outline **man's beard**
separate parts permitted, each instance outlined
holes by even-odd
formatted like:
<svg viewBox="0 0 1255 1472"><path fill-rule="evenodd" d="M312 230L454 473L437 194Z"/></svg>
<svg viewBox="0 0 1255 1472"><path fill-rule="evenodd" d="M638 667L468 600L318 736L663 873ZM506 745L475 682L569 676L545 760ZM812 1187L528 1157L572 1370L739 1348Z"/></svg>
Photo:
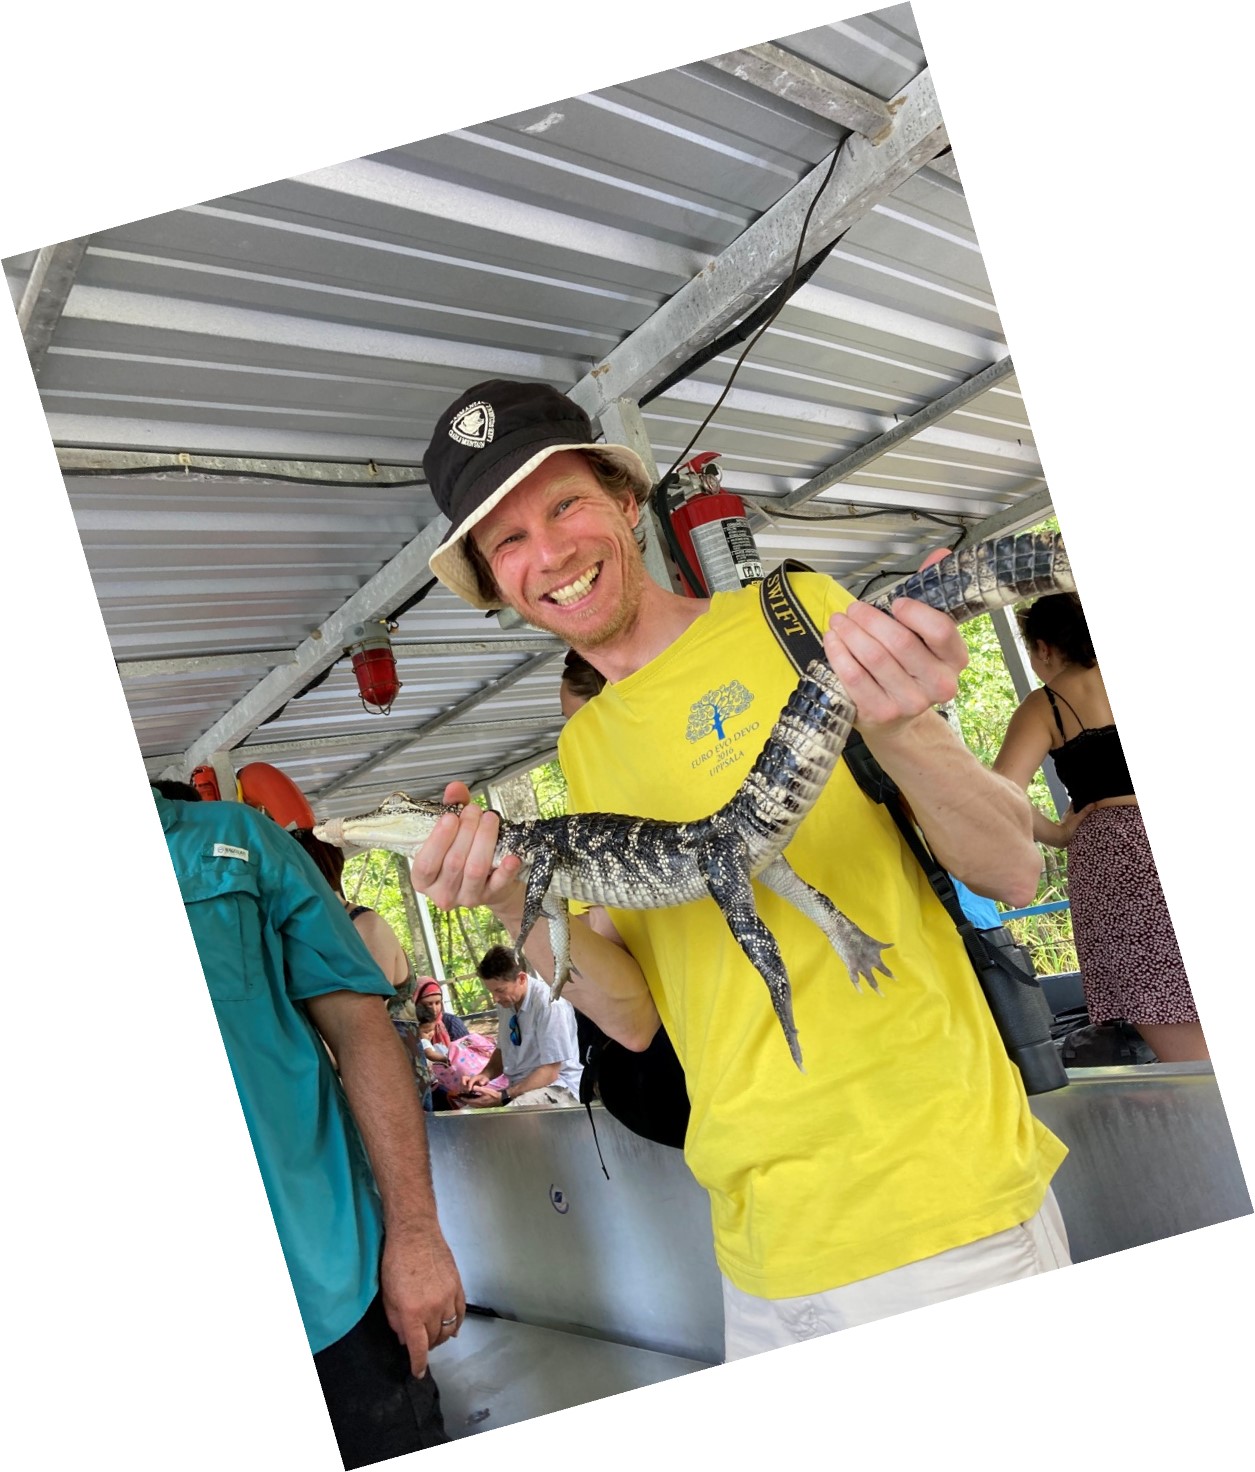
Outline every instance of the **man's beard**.
<svg viewBox="0 0 1255 1472"><path fill-rule="evenodd" d="M634 625L638 617L644 580L647 575L640 551L633 538L630 550L626 549L620 562L623 582L620 600L601 626L586 631L573 632L570 628L536 620L536 626L556 635L582 654L603 647L616 640Z"/></svg>

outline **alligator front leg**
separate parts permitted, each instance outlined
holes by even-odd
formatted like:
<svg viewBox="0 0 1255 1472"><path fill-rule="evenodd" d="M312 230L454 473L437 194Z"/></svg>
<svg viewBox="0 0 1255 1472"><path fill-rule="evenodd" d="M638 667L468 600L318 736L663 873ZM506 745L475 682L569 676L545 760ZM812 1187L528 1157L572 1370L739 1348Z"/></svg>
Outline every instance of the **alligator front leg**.
<svg viewBox="0 0 1255 1472"><path fill-rule="evenodd" d="M759 882L813 920L825 934L845 966L857 991L861 980L866 980L874 992L880 991L874 972L879 969L890 979L893 973L883 964L882 952L886 944L876 941L840 911L827 896L807 883L793 869L781 855L757 876Z"/></svg>
<svg viewBox="0 0 1255 1472"><path fill-rule="evenodd" d="M703 856L703 865L709 892L719 906L733 935L750 961L767 983L773 1007L782 1027L795 1064L803 1073L802 1055L794 1022L791 989L787 973L775 939L757 914L750 880L748 855L744 844L738 840L725 837L707 848Z"/></svg>
<svg viewBox="0 0 1255 1472"><path fill-rule="evenodd" d="M544 904L556 865L557 855L551 847L539 846L529 855L530 865L526 878L523 912L514 947L522 956L526 940L543 912L550 918L551 912L545 909ZM563 901L562 909L560 945L551 928L551 946L554 954L555 970L551 999L557 997L569 976L569 931L567 927L566 907Z"/></svg>

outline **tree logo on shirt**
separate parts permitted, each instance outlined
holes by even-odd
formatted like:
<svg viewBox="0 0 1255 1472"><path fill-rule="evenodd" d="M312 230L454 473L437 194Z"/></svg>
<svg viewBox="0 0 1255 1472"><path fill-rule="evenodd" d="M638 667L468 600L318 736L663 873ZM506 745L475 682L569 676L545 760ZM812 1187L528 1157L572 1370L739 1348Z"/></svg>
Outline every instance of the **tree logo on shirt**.
<svg viewBox="0 0 1255 1472"><path fill-rule="evenodd" d="M728 719L745 711L755 698L741 682L734 681L707 693L692 705L686 733L687 738L692 744L700 741L713 732L718 741L726 739L725 725Z"/></svg>

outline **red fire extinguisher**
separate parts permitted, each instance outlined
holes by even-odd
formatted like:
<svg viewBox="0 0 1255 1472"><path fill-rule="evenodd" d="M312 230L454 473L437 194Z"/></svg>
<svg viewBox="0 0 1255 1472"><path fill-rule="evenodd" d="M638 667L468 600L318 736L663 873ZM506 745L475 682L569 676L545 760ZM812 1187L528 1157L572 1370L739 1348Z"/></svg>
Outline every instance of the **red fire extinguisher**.
<svg viewBox="0 0 1255 1472"><path fill-rule="evenodd" d="M682 591L694 597L703 597L714 591L731 591L764 578L764 571L741 498L722 489L719 469L716 464L720 452L701 452L683 464L678 476L681 484L691 495L671 513L671 527L685 559L705 583L703 588L692 588L686 575L681 578Z"/></svg>

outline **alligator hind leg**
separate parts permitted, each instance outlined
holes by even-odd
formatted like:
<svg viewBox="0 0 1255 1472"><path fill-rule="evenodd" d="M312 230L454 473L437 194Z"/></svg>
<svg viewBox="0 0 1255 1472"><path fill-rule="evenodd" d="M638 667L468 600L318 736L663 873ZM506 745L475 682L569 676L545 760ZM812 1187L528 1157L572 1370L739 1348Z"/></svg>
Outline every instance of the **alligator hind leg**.
<svg viewBox="0 0 1255 1472"><path fill-rule="evenodd" d="M825 934L845 966L857 991L861 980L866 980L874 992L880 992L874 973L877 969L890 979L893 974L883 962L882 952L887 943L877 942L841 912L828 897L804 881L781 855L757 876L759 882L813 920Z"/></svg>
<svg viewBox="0 0 1255 1472"><path fill-rule="evenodd" d="M550 997L551 1002L558 1000L570 976L570 926L567 900L559 897L550 897L543 912L549 923L550 944L554 959L554 974Z"/></svg>
<svg viewBox="0 0 1255 1472"><path fill-rule="evenodd" d="M752 964L767 983L773 1007L782 1027L794 1062L803 1073L802 1055L793 1016L791 986L775 938L757 914L749 875L748 856L744 844L738 841L726 840L707 850L703 857L708 889L724 916L733 935Z"/></svg>

